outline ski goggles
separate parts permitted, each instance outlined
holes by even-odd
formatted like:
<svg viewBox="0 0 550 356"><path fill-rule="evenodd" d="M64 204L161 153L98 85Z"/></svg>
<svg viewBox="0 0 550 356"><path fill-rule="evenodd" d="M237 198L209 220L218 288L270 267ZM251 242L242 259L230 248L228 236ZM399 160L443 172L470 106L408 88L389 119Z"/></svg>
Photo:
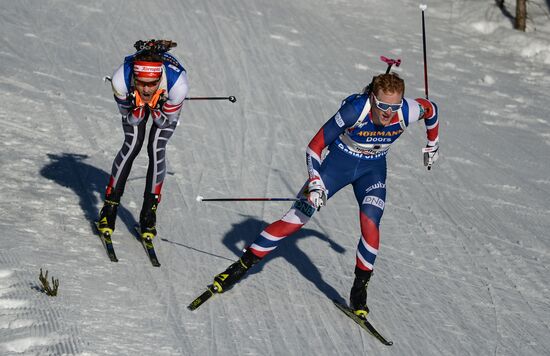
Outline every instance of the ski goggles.
<svg viewBox="0 0 550 356"><path fill-rule="evenodd" d="M154 87L158 85L161 79L160 78L153 81L146 81L142 80L135 76L134 81L135 86L146 87Z"/></svg>
<svg viewBox="0 0 550 356"><path fill-rule="evenodd" d="M403 104L403 99L401 99L401 102L397 104L392 104L383 102L379 100L378 99L375 95L373 95L375 106L379 109L385 112L385 110L386 112L389 108L391 112L396 112L401 109L401 108Z"/></svg>

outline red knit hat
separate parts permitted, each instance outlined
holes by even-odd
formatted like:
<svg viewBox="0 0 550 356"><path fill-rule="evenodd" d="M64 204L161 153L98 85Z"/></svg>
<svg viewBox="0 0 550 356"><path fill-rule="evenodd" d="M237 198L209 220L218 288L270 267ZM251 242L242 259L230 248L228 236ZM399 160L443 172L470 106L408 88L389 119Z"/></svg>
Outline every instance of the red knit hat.
<svg viewBox="0 0 550 356"><path fill-rule="evenodd" d="M162 62L138 61L134 61L133 67L134 75L139 78L160 78L162 75Z"/></svg>

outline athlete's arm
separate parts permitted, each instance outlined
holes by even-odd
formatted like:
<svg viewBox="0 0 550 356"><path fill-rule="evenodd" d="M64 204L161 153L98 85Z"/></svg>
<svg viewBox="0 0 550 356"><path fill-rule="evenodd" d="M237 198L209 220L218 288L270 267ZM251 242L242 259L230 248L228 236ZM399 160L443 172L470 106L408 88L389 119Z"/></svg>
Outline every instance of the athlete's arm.
<svg viewBox="0 0 550 356"><path fill-rule="evenodd" d="M308 144L306 152L306 162L310 179L319 178L319 171L321 163L322 152L324 148L328 146L337 139L340 134L344 132L345 129L355 124L359 116L359 114L352 103L348 102L341 107L336 114L329 119L320 129Z"/></svg>
<svg viewBox="0 0 550 356"><path fill-rule="evenodd" d="M128 94L129 94L129 89L126 84L124 76L124 65L122 65L116 69L112 77L111 83L114 97L121 115L125 117L131 112L132 108L132 101Z"/></svg>
<svg viewBox="0 0 550 356"><path fill-rule="evenodd" d="M157 127L164 128L178 121L185 98L188 92L188 84L186 72L182 71L180 75L170 90L168 94L166 102L157 110L152 110L152 117Z"/></svg>
<svg viewBox="0 0 550 356"><path fill-rule="evenodd" d="M414 100L418 103L420 109L419 120L423 119L425 123L426 128L427 140L428 141L427 146L432 147L437 145L439 141L439 136L438 131L439 127L438 114L438 109L437 105L433 102L423 98L419 98Z"/></svg>

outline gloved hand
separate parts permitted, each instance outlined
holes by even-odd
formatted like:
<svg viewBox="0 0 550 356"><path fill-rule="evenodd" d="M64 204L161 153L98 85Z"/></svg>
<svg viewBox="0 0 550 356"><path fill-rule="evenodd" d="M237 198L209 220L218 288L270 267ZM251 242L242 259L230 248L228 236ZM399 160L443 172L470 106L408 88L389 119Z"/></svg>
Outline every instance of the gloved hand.
<svg viewBox="0 0 550 356"><path fill-rule="evenodd" d="M158 128L163 129L169 126L170 124L169 118L164 114L161 110L151 109L151 116L153 120L154 123Z"/></svg>
<svg viewBox="0 0 550 356"><path fill-rule="evenodd" d="M133 91L135 92L129 94L128 97L131 103L131 110L130 114L126 118L128 122L132 125L136 125L144 119L148 110L145 103L142 100L137 90Z"/></svg>
<svg viewBox="0 0 550 356"><path fill-rule="evenodd" d="M147 104L151 109L156 110L161 110L164 104L168 99L164 89L160 89L162 90L157 90L157 91L153 96L150 102Z"/></svg>
<svg viewBox="0 0 550 356"><path fill-rule="evenodd" d="M308 202L314 207L318 210L322 207L326 205L327 198L327 194L326 189L322 181L319 177L315 177L309 180L308 187Z"/></svg>
<svg viewBox="0 0 550 356"><path fill-rule="evenodd" d="M151 100L147 105L149 106L151 112L151 116L156 125L160 128L166 128L169 124L167 116L162 112L163 105L168 99L164 89L160 89L153 96Z"/></svg>
<svg viewBox="0 0 550 356"><path fill-rule="evenodd" d="M424 148L422 149L423 155L424 166L429 170L431 170L432 165L436 162L439 156L438 149L439 149L439 145L437 144L432 146L428 145Z"/></svg>

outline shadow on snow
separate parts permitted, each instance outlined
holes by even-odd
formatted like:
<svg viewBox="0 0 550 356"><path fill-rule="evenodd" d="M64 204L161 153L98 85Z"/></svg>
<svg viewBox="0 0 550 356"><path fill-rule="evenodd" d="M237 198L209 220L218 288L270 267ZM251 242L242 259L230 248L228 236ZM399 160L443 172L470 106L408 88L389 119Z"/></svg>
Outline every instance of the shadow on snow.
<svg viewBox="0 0 550 356"><path fill-rule="evenodd" d="M292 265L310 282L329 299L335 299L343 301L339 293L330 285L325 282L319 270L305 253L298 247L298 241L310 237L316 237L325 242L336 252L341 254L346 250L326 235L312 229L302 228L301 230L283 240L280 244L278 248L269 254L257 265L252 268L247 276L251 276L262 271L263 268L272 260L278 258L283 258ZM231 230L222 238L222 243L228 247L235 255L240 256L242 252L239 247L240 246L251 244L253 240L268 224L265 222L247 215L244 220L238 223L232 225Z"/></svg>
<svg viewBox="0 0 550 356"><path fill-rule="evenodd" d="M90 224L91 230L95 229L93 223L97 219L99 212L98 206L102 202L97 198L104 194L105 185L108 181L109 175L106 171L99 169L85 162L89 156L81 154L67 153L49 154L50 163L43 167L40 172L42 176L55 182L61 186L69 188L79 197L80 206ZM339 293L330 285L325 282L319 270L297 244L299 240L313 236L325 241L333 250L341 254L346 250L326 235L315 230L306 228L302 229L282 241L279 247L273 252L269 254L256 266L250 271L249 276L259 273L267 263L276 258L284 258L300 272L306 279L312 283L329 299L342 299ZM231 229L222 239L222 243L237 256L241 255L240 245L251 243L253 239L268 223L247 215L244 220L233 225ZM119 217L126 226L129 232L134 232L133 228L137 223L130 211L121 204L119 208ZM193 249L191 246L181 245L187 248ZM219 258L228 259L221 256L212 255ZM163 240L170 243L175 243L164 239Z"/></svg>
<svg viewBox="0 0 550 356"><path fill-rule="evenodd" d="M316 237L328 243L331 248L341 254L346 250L343 247L324 234L312 229L303 228L294 234L284 239L276 250L269 254L257 265L253 267L243 280L257 273L261 272L265 264L276 258L284 258L298 270L307 280L311 282L329 299L334 299L344 302L343 298L340 295L333 287L325 282L320 272L310 259L297 245L298 240L312 236ZM232 229L223 237L222 242L232 252L237 256L241 256L242 252L239 246L245 246L251 243L254 237L258 235L268 224L265 222L249 216L239 223L233 224ZM237 261L238 257L232 259L195 248L188 245L162 238L163 241L211 256L231 262ZM219 272L222 272L230 263L224 265L220 265Z"/></svg>
<svg viewBox="0 0 550 356"><path fill-rule="evenodd" d="M495 2L497 6L505 17L510 20L510 21L513 26L515 22L515 15L512 14L507 7L505 3L505 0L495 0ZM550 0L546 0L549 1L550 3Z"/></svg>
<svg viewBox="0 0 550 356"><path fill-rule="evenodd" d="M89 156L81 154L69 153L62 153L60 154L46 154L49 157L50 163L43 167L40 172L42 176L55 182L61 186L69 188L80 198L79 203L81 208L90 224L90 228L95 232L94 221L98 219L99 211L97 207L101 202L97 196L103 196L110 174L87 163L85 161ZM128 231L133 232L133 226L137 224L130 211L121 204L118 210L119 217L127 227Z"/></svg>

